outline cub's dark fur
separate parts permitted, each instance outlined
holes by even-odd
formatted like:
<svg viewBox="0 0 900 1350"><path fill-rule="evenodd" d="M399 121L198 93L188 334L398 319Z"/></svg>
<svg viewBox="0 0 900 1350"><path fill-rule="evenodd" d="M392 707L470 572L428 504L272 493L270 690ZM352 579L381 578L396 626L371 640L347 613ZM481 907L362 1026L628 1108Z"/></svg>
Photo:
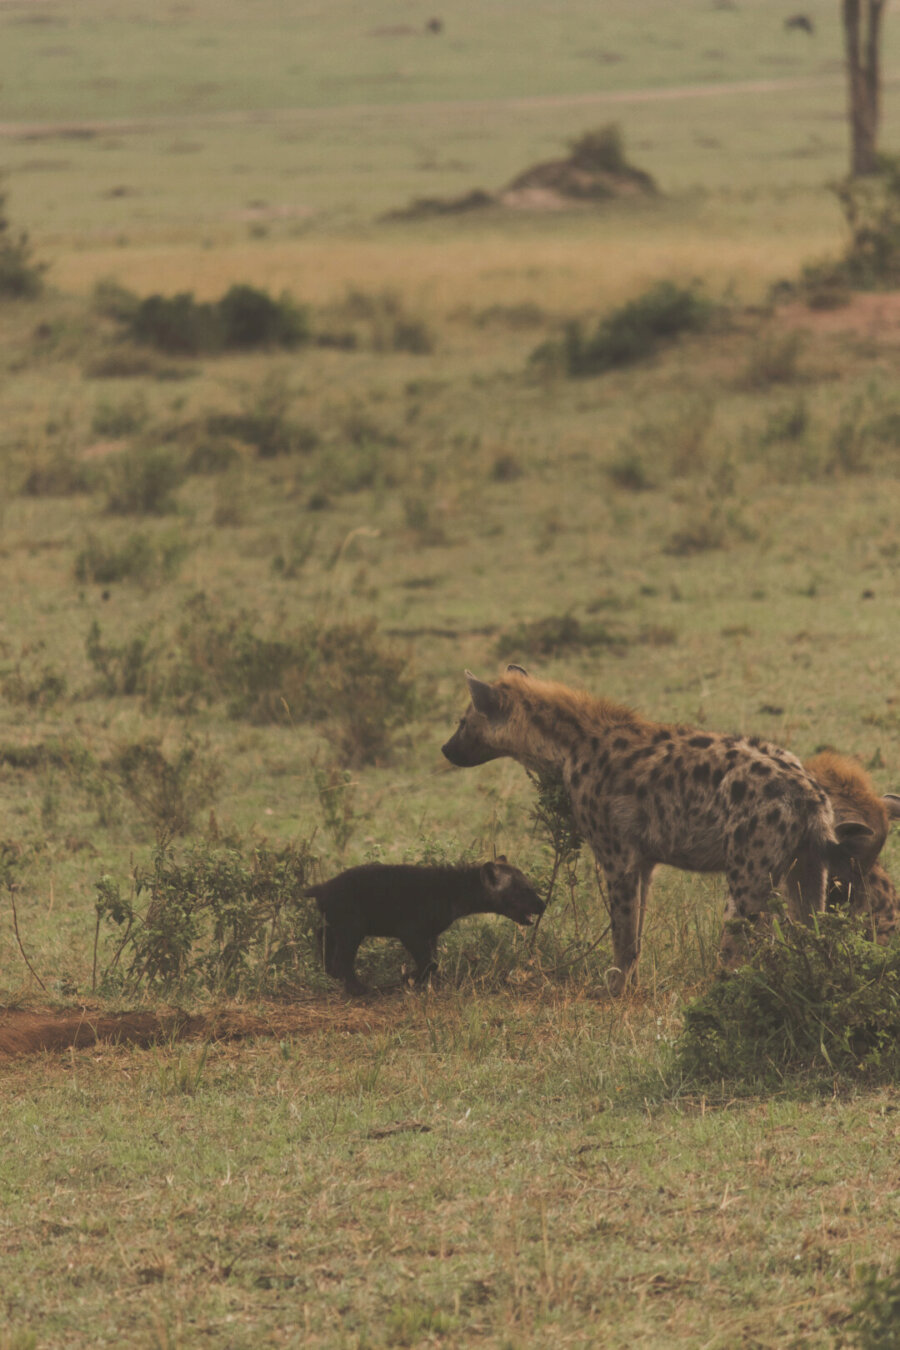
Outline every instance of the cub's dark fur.
<svg viewBox="0 0 900 1350"><path fill-rule="evenodd" d="M354 963L361 940L370 936L398 938L416 962L416 981L422 983L436 968L437 936L462 916L477 913L498 913L526 927L545 906L522 872L502 859L474 866L366 865L351 868L326 881L305 890L304 895L314 897L324 920L321 945L327 974L342 981L350 994L367 992L355 974Z"/></svg>

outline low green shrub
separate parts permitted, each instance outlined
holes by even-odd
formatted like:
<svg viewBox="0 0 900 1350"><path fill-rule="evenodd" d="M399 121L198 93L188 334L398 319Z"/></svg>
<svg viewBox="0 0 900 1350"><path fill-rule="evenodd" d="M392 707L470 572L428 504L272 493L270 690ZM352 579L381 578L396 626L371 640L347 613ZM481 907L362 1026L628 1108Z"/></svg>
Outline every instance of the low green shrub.
<svg viewBox="0 0 900 1350"><path fill-rule="evenodd" d="M186 709L202 702L225 701L229 717L254 723L309 723L327 728L332 748L343 764L381 763L389 758L395 733L410 720L418 701L405 652L384 644L371 620L260 631L247 614L222 615L212 611L202 595L191 602L174 635L163 637L140 631L120 643L106 641L96 620L90 629L86 645L88 659L101 678L100 689L108 696L141 696L153 706L165 701Z"/></svg>
<svg viewBox="0 0 900 1350"><path fill-rule="evenodd" d="M601 320L592 336L587 336L580 321L573 321L567 325L562 342L542 344L533 354L533 361L557 360L561 357L565 372L571 377L593 376L646 359L684 333L702 331L710 321L714 307L692 287L683 287L668 280L656 284L642 295L618 308Z"/></svg>
<svg viewBox="0 0 900 1350"><path fill-rule="evenodd" d="M90 493L97 485L98 474L95 467L85 463L68 451L60 450L47 458L40 460L31 467L22 486L23 494L33 497L64 497Z"/></svg>
<svg viewBox="0 0 900 1350"><path fill-rule="evenodd" d="M112 767L127 794L153 829L168 837L186 834L192 827L199 811L214 802L221 777L220 765L189 736L172 755L167 754L158 738L150 737L120 746L113 758Z"/></svg>
<svg viewBox="0 0 900 1350"><path fill-rule="evenodd" d="M549 657L560 653L601 648L623 648L628 640L599 623L583 623L573 615L567 614L525 622L502 632L495 643L495 653L501 659L509 659L518 656L525 660L536 656Z"/></svg>
<svg viewBox="0 0 900 1350"><path fill-rule="evenodd" d="M135 434L147 423L149 413L143 393L137 393L116 405L104 400L97 405L92 416L91 427L92 434L99 437L120 438Z"/></svg>
<svg viewBox="0 0 900 1350"><path fill-rule="evenodd" d="M207 621L183 627L180 636L190 664L210 681L227 700L230 716L260 723L298 721L329 724L333 729L336 748L343 763L376 763L388 756L393 731L407 721L415 705L415 691L404 654L385 646L377 637L374 621L309 627L273 636L258 634L244 616L220 622L208 615Z"/></svg>
<svg viewBox="0 0 900 1350"><path fill-rule="evenodd" d="M74 576L79 582L106 585L122 581L135 582L149 587L176 576L191 546L181 535L151 538L148 534L138 532L131 535L120 545L88 535L85 545L77 554L74 565Z"/></svg>
<svg viewBox="0 0 900 1350"><path fill-rule="evenodd" d="M36 669L26 670L18 665L0 678L0 693L7 702L33 709L44 709L56 705L67 694L68 684L65 674L51 665L43 665Z"/></svg>
<svg viewBox="0 0 900 1350"><path fill-rule="evenodd" d="M159 650L153 645L149 632L135 633L121 644L105 643L99 623L94 619L88 632L85 645L87 659L100 677L99 692L107 697L145 695L151 692L154 682L154 669Z"/></svg>
<svg viewBox="0 0 900 1350"><path fill-rule="evenodd" d="M424 319L408 311L402 297L394 291L367 292L351 288L340 308L341 317L366 329L355 337L358 346L360 339L377 352L401 351L416 354L428 354L435 348L434 335Z"/></svg>
<svg viewBox="0 0 900 1350"><path fill-rule="evenodd" d="M231 349L247 349L259 347L273 347L294 348L308 341L310 337L309 321L307 311L298 306L286 292L276 301L265 291L245 284L234 284L216 305L223 327L225 347Z"/></svg>
<svg viewBox="0 0 900 1350"><path fill-rule="evenodd" d="M878 172L844 179L830 185L843 213L848 233L848 240L842 255L809 263L803 268L797 286L785 285L788 297L798 292L812 309L835 308L847 303L853 292L894 288L900 281L900 157L882 156Z"/></svg>
<svg viewBox="0 0 900 1350"><path fill-rule="evenodd" d="M128 335L135 341L171 354L193 356L206 352L216 352L224 347L224 332L220 317L212 303L198 303L189 291L172 296L152 295L144 299L127 322Z"/></svg>
<svg viewBox="0 0 900 1350"><path fill-rule="evenodd" d="M744 369L738 380L739 387L755 391L765 390L774 385L794 383L799 377L798 362L805 340L805 334L800 330L796 329L781 333L767 333L754 342L747 357Z"/></svg>
<svg viewBox="0 0 900 1350"><path fill-rule="evenodd" d="M850 240L842 260L842 269L850 286L856 289L872 289L895 286L900 280L900 157L882 156L878 173L844 179L832 188L841 206L850 235Z"/></svg>
<svg viewBox="0 0 900 1350"><path fill-rule="evenodd" d="M135 341L175 355L195 355L232 350L278 347L293 349L310 339L308 313L286 293L276 300L263 290L242 284L233 286L219 301L198 303L190 291L170 296L156 294L145 297L130 314L126 311L123 318L129 336Z"/></svg>
<svg viewBox="0 0 900 1350"><path fill-rule="evenodd" d="M179 986L234 994L239 992L274 993L306 982L314 953L315 910L300 894L310 880L315 857L309 841L275 850L263 842L247 850L197 845L178 858L168 842L159 843L149 865L134 867L128 895L113 877L106 875L96 881L97 946L102 926L112 950L105 967L99 973L95 958L94 984L107 991L145 987L156 992Z"/></svg>
<svg viewBox="0 0 900 1350"><path fill-rule="evenodd" d="M24 232L14 235L10 229L10 225L5 213L6 193L0 193L0 296L17 299L31 299L37 297L43 289L43 277L47 264L35 261L28 234Z"/></svg>
<svg viewBox="0 0 900 1350"><path fill-rule="evenodd" d="M872 943L862 922L842 913L825 913L809 926L773 920L773 933L760 942L749 963L733 973L721 975L708 992L685 1008L683 1029L676 1048L677 1063L686 1080L702 1083L736 1080L769 1085L792 1073L810 1070L831 1075L864 1076L867 1080L890 1079L900 1071L900 942L884 947Z"/></svg>
<svg viewBox="0 0 900 1350"><path fill-rule="evenodd" d="M107 511L113 514L158 516L173 513L177 508L174 491L182 484L186 475L185 467L173 450L164 446L147 447L135 446L120 455L113 466L111 484L106 505Z"/></svg>
<svg viewBox="0 0 900 1350"><path fill-rule="evenodd" d="M140 297L135 293L124 286L114 277L103 277L96 282L91 293L91 306L96 314L123 322L129 322L134 318L141 303Z"/></svg>
<svg viewBox="0 0 900 1350"><path fill-rule="evenodd" d="M289 415L290 395L286 381L280 373L274 372L265 379L259 389L250 396L240 413L210 413L205 419L204 427L207 434L216 439L229 438L252 448L259 458L268 459L284 455L309 453L319 445L319 435L313 428L293 421Z"/></svg>
<svg viewBox="0 0 900 1350"><path fill-rule="evenodd" d="M897 1350L900 1338L900 1260L895 1260L893 1267L885 1276L875 1266L862 1270L860 1282L862 1289L850 1312L850 1317L842 1329L843 1335L841 1343L857 1347L861 1350Z"/></svg>

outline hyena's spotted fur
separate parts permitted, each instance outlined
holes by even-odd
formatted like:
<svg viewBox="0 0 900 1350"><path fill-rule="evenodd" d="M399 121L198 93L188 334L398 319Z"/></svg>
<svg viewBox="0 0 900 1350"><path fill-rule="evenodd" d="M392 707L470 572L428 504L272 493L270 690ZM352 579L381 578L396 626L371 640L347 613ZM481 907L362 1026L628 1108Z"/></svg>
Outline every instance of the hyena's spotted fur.
<svg viewBox="0 0 900 1350"><path fill-rule="evenodd" d="M830 751L824 751L805 761L804 767L825 790L831 800L838 828L847 821L862 821L872 830L869 836L860 834L843 856L833 860L829 868L827 902L830 908L843 909L866 918L874 939L883 945L900 930L900 899L888 873L877 860L886 840L891 821L900 819L900 797L894 794L879 796L868 774L853 760Z"/></svg>
<svg viewBox="0 0 900 1350"><path fill-rule="evenodd" d="M839 849L830 799L793 754L763 741L648 721L626 707L555 684L531 679L521 668L512 667L492 685L466 674L472 702L442 753L463 768L508 755L538 772L559 772L568 790L575 819L606 875L615 966L612 987L620 991L636 978L644 913L654 867L659 863L699 872L725 872L730 893L725 920L743 920L751 928L766 910L775 887L784 890L792 917L805 919L825 906L827 858ZM744 954L744 943L727 922L722 944L723 959L732 964ZM840 828L849 839L870 828L853 820Z"/></svg>

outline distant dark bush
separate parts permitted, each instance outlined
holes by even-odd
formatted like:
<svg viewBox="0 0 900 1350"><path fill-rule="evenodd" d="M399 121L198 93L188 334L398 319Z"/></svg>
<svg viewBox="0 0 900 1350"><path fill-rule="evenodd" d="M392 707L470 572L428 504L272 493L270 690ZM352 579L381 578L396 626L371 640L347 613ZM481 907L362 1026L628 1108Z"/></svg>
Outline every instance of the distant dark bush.
<svg viewBox="0 0 900 1350"><path fill-rule="evenodd" d="M97 405L92 416L91 429L92 434L99 437L121 438L133 435L145 425L149 415L145 398L140 392L120 403L113 404L103 400Z"/></svg>
<svg viewBox="0 0 900 1350"><path fill-rule="evenodd" d="M760 436L760 444L765 447L802 440L810 428L811 421L807 405L804 400L798 400L791 404L775 408L769 415Z"/></svg>
<svg viewBox="0 0 900 1350"><path fill-rule="evenodd" d="M738 1079L771 1083L795 1071L816 1070L828 1074L864 1075L868 1081L895 1077L900 1069L900 941L883 947L871 942L862 923L843 913L817 915L814 925L775 923L773 935L760 943L750 962L734 973L720 977L709 991L685 1009L683 1030L677 1046L678 1062L687 1079L707 1083Z"/></svg>
<svg viewBox="0 0 900 1350"><path fill-rule="evenodd" d="M531 656L550 656L563 652L594 649L600 647L617 648L628 644L623 636L611 633L605 626L598 624L583 624L574 616L570 614L526 622L504 631L496 641L495 650L500 659L519 654L525 659Z"/></svg>
<svg viewBox="0 0 900 1350"><path fill-rule="evenodd" d="M606 472L612 482L618 487L628 491L639 492L650 490L656 485L648 469L645 456L632 444L623 444L617 457L606 466Z"/></svg>
<svg viewBox="0 0 900 1350"><path fill-rule="evenodd" d="M850 285L856 289L874 289L895 286L900 280L900 158L881 156L879 173L846 179L832 187L844 213L850 236L850 241L842 260L844 272Z"/></svg>
<svg viewBox="0 0 900 1350"><path fill-rule="evenodd" d="M120 644L104 642L102 631L98 622L94 619L87 636L85 646L87 659L101 677L100 690L106 697L144 695L150 693L153 686L153 670L158 654L157 649L153 646L149 633L136 633Z"/></svg>
<svg viewBox="0 0 900 1350"><path fill-rule="evenodd" d="M112 514L127 514L164 515L177 509L174 494L186 476L184 467L173 451L164 447L148 448L136 447L121 455L113 469L113 477L106 508Z"/></svg>
<svg viewBox="0 0 900 1350"><path fill-rule="evenodd" d="M403 351L415 354L428 354L435 346L433 335L423 319L408 312L401 296L390 289L372 293L350 289L341 308L342 316L365 326L368 330L368 344L376 351Z"/></svg>
<svg viewBox="0 0 900 1350"><path fill-rule="evenodd" d="M5 194L0 192L0 295L12 298L31 299L40 294L43 288L43 275L48 265L34 261L33 252L27 233L23 232L16 236L11 232L9 222L5 214Z"/></svg>
<svg viewBox="0 0 900 1350"><path fill-rule="evenodd" d="M569 143L570 157L573 163L586 168L606 171L614 174L626 171L631 168L625 154L623 135L619 124L608 124L600 128L588 131Z"/></svg>
<svg viewBox="0 0 900 1350"><path fill-rule="evenodd" d="M388 757L393 730L407 722L415 706L415 691L404 654L382 644L373 621L316 626L270 635L259 634L245 615L223 620L198 603L179 633L182 659L204 690L226 698L231 716L259 723L301 721L329 724L344 763L375 763Z"/></svg>
<svg viewBox="0 0 900 1350"><path fill-rule="evenodd" d="M84 369L85 378L108 379L127 379L145 376L152 376L158 379L171 378L174 368L161 365L160 360L154 353L118 342L114 348L103 352L89 360ZM179 366L178 377L183 378L191 372Z"/></svg>
<svg viewBox="0 0 900 1350"><path fill-rule="evenodd" d="M112 766L126 792L155 830L168 836L185 834L190 830L198 812L214 801L221 774L219 765L190 737L173 754L168 756L157 738L147 738L120 747L113 759Z"/></svg>
<svg viewBox="0 0 900 1350"><path fill-rule="evenodd" d="M224 329L221 318L213 304L196 302L192 293L184 292L170 297L154 294L143 300L128 323L129 335L136 341L176 355L197 355L201 353L220 351L224 346Z"/></svg>
<svg viewBox="0 0 900 1350"><path fill-rule="evenodd" d="M495 482L502 483L515 481L523 476L524 470L518 456L508 450L496 454L490 469L490 478Z"/></svg>
<svg viewBox="0 0 900 1350"><path fill-rule="evenodd" d="M308 314L285 293L276 301L268 293L248 285L233 285L218 303L218 310L223 324L225 346L231 348L245 348L275 346L291 348L308 341L310 336Z"/></svg>
<svg viewBox="0 0 900 1350"><path fill-rule="evenodd" d="M879 172L845 179L830 185L843 211L849 237L842 256L808 264L803 268L797 289L811 308L833 308L848 302L851 292L895 287L900 281L900 157L881 156Z"/></svg>
<svg viewBox="0 0 900 1350"><path fill-rule="evenodd" d="M240 413L211 413L206 419L206 428L213 437L230 437L254 449L259 457L265 459L293 453L308 453L319 445L319 433L307 426L291 422L282 407L268 406L261 400L255 409Z"/></svg>
<svg viewBox="0 0 900 1350"><path fill-rule="evenodd" d="M77 554L74 566L74 574L77 581L106 585L122 581L136 582L148 586L175 576L190 546L180 535L154 539L144 533L132 533L122 545L111 544L89 534L84 547Z"/></svg>
<svg viewBox="0 0 900 1350"><path fill-rule="evenodd" d="M98 315L124 322L130 322L135 316L142 302L139 296L125 287L113 277L100 278L95 284L91 296L92 308Z"/></svg>
<svg viewBox="0 0 900 1350"><path fill-rule="evenodd" d="M248 614L225 616L212 610L202 595L191 602L175 634L164 642L144 630L121 642L107 641L95 621L86 640L87 658L101 677L101 687L106 696L141 696L153 706L165 701L187 709L201 702L224 701L230 717L255 723L312 723L326 728L333 747L344 764L378 763L389 759L394 733L408 722L416 707L416 691L405 653L384 643L371 620L260 631Z"/></svg>
<svg viewBox="0 0 900 1350"><path fill-rule="evenodd" d="M306 454L319 445L318 433L307 425L293 421L289 415L291 396L287 380L277 371L269 374L247 400L243 410L237 413L211 413L206 416L204 424L205 431L214 438L230 438L251 447L260 458L267 459L290 454Z"/></svg>
<svg viewBox="0 0 900 1350"><path fill-rule="evenodd" d="M26 477L22 490L25 495L36 497L71 496L92 491L96 485L98 476L96 469L67 452L62 451L33 466Z"/></svg>
<svg viewBox="0 0 900 1350"><path fill-rule="evenodd" d="M531 358L538 362L561 356L566 373L572 377L587 377L632 364L651 356L661 346L672 341L683 333L700 331L710 322L712 305L695 290L664 281L655 285L642 296L625 304L601 321L592 337L586 336L581 324L576 321L567 326L561 346L557 343L542 344Z"/></svg>
<svg viewBox="0 0 900 1350"><path fill-rule="evenodd" d="M176 355L190 355L273 346L294 348L310 339L308 313L285 294L277 301L263 291L247 285L234 285L218 302L197 302L189 291L169 297L157 294L146 297L125 321L130 336L136 341Z"/></svg>
<svg viewBox="0 0 900 1350"><path fill-rule="evenodd" d="M41 709L53 706L67 694L67 680L64 674L53 667L45 665L36 671L26 672L19 667L8 673L0 681L0 693L7 702L28 707L32 709Z"/></svg>

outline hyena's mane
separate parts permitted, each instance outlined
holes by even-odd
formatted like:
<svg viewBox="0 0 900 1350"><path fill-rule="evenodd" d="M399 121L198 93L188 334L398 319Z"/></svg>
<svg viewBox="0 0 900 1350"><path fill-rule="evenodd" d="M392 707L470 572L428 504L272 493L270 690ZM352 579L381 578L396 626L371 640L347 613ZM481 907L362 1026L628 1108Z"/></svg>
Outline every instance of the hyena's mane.
<svg viewBox="0 0 900 1350"><path fill-rule="evenodd" d="M651 725L631 708L557 682L537 680L515 671L508 671L494 685L507 709L509 730L525 744L534 737L555 736L568 741L574 735L588 736L601 735L618 725L635 730L650 729Z"/></svg>

